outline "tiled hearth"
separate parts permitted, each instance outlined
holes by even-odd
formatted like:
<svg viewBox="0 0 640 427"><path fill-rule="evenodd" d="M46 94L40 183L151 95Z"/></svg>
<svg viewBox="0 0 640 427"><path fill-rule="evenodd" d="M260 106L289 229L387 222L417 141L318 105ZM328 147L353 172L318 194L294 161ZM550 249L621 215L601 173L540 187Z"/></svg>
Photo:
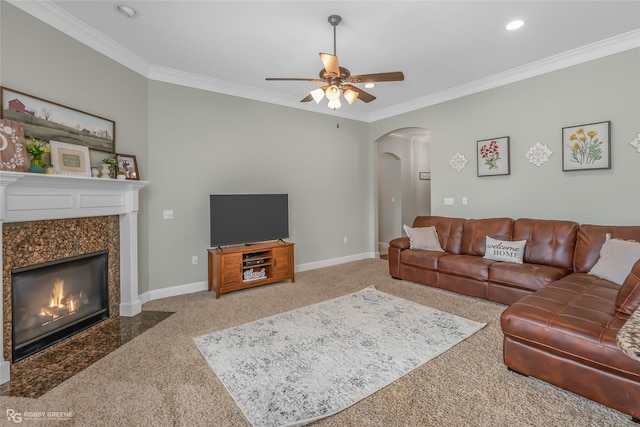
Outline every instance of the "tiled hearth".
<svg viewBox="0 0 640 427"><path fill-rule="evenodd" d="M108 319L66 340L52 346L11 366L11 379L7 383L0 385L0 396L7 396L37 398L73 376L170 316L171 312L144 311L133 317L120 317Z"/></svg>

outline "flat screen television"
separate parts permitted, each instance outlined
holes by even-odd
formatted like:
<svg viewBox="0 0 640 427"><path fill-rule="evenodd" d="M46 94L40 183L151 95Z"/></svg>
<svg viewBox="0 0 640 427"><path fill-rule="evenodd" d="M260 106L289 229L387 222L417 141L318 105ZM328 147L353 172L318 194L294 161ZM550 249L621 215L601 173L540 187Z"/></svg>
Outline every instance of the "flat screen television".
<svg viewBox="0 0 640 427"><path fill-rule="evenodd" d="M288 194L211 194L210 199L210 234L211 246L214 247L237 244L245 244L289 238L288 205Z"/></svg>

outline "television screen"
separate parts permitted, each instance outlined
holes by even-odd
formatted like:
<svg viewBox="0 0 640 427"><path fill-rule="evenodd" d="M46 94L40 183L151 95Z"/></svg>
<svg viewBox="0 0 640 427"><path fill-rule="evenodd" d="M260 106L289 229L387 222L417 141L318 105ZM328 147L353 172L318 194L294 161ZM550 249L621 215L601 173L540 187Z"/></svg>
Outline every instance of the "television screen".
<svg viewBox="0 0 640 427"><path fill-rule="evenodd" d="M251 243L289 238L288 209L288 194L226 194L224 195L210 195L210 234L212 247L236 244Z"/></svg>

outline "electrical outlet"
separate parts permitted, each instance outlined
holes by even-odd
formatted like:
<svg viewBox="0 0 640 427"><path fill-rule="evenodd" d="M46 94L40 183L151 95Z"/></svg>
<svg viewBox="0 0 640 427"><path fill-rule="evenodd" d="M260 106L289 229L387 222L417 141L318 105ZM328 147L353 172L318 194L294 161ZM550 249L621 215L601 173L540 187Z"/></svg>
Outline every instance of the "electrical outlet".
<svg viewBox="0 0 640 427"><path fill-rule="evenodd" d="M198 256L192 256L192 263L193 265L197 265L198 263Z"/></svg>
<svg viewBox="0 0 640 427"><path fill-rule="evenodd" d="M461 201L462 205L467 205L468 203L468 198L466 197L462 197Z"/></svg>
<svg viewBox="0 0 640 427"><path fill-rule="evenodd" d="M343 240L344 244L348 244L348 237L345 236Z"/></svg>
<svg viewBox="0 0 640 427"><path fill-rule="evenodd" d="M166 219L173 219L173 210L164 210L163 213L163 218Z"/></svg>
<svg viewBox="0 0 640 427"><path fill-rule="evenodd" d="M452 197L445 197L444 200L444 205L454 205L454 198Z"/></svg>

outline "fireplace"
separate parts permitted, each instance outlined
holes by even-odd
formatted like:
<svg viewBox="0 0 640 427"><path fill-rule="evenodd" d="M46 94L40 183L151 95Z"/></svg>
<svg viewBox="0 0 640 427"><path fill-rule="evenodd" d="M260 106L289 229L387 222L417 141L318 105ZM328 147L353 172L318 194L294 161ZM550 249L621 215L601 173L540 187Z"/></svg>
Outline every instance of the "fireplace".
<svg viewBox="0 0 640 427"><path fill-rule="evenodd" d="M133 180L108 180L83 177L11 172L0 171L0 270L2 274L2 308L0 334L3 350L0 354L0 384L9 381L13 351L12 272L30 265L46 263L90 253L108 250L109 285L108 290L108 316L112 318L120 316L131 317L141 312L142 303L138 289L138 248L137 243L138 193L148 182ZM66 281L63 289L69 289Z"/></svg>
<svg viewBox="0 0 640 427"><path fill-rule="evenodd" d="M108 278L108 250L92 253L21 268L13 270L11 276L13 321L12 326L12 361L18 361L109 317Z"/></svg>

